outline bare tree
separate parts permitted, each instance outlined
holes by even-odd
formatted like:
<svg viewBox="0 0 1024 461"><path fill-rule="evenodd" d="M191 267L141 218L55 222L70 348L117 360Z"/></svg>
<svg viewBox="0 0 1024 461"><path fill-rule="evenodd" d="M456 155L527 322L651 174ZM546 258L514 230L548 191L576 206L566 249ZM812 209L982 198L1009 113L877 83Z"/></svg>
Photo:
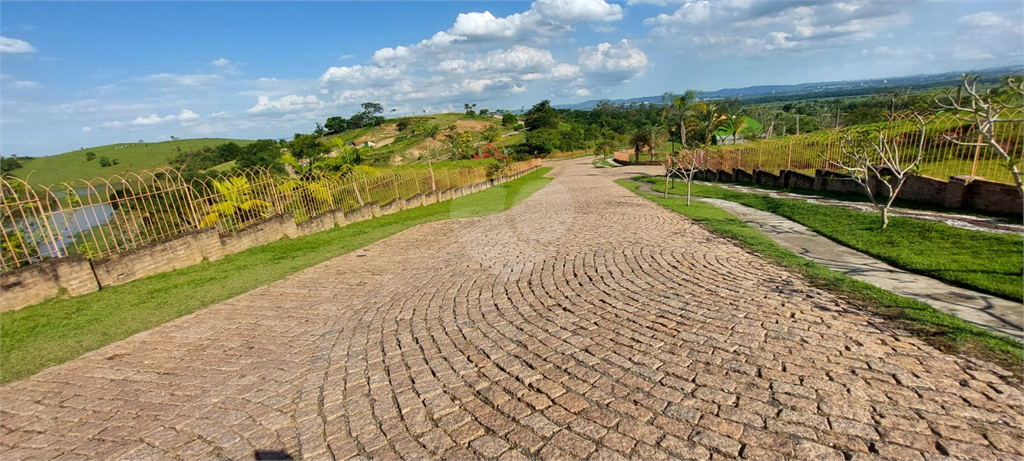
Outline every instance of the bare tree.
<svg viewBox="0 0 1024 461"><path fill-rule="evenodd" d="M669 187L669 179L678 174L687 182L687 206L690 206L691 190L692 182L695 174L702 169L708 164L709 157L705 150L701 149L687 150L679 152L675 158L669 156L666 168L666 173L665 196L667 199Z"/></svg>
<svg viewBox="0 0 1024 461"><path fill-rule="evenodd" d="M925 136L925 121L920 115L914 114L919 130L919 142L915 151L901 153L901 147L894 135L890 137L884 128L878 128L866 130L849 130L844 132L840 140L840 148L841 154L839 160L825 159L831 164L844 170L858 183L862 186L871 202L881 213L881 228L885 229L888 224L888 211L904 184L906 179L922 160ZM871 188L872 178L885 187L887 194L883 203L875 196Z"/></svg>
<svg viewBox="0 0 1024 461"><path fill-rule="evenodd" d="M968 146L991 147L1012 175L1018 190L1024 198L1024 175L1019 167L1020 159L1014 159L1008 149L1009 143L1000 143L996 135L997 125L1008 123L1024 123L1024 114L1022 114L1020 97L1024 96L1024 78L1018 76L1006 77L997 89L982 92L977 90L978 76L963 74L963 84L957 88L955 98L952 93L948 93L946 101L936 99L936 103L942 108L952 111L959 121L974 124L981 138L973 143L960 137L944 136L949 140L958 144ZM967 101L962 100L965 92Z"/></svg>

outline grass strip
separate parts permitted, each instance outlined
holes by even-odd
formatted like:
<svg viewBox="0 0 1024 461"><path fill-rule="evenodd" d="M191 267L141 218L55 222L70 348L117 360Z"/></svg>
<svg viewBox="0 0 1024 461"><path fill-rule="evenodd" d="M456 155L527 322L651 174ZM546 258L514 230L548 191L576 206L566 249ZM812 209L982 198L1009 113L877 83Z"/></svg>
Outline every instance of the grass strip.
<svg viewBox="0 0 1024 461"><path fill-rule="evenodd" d="M502 212L544 187L552 178L541 178L552 168L541 168L539 172L529 174L513 181L453 200L415 208L294 239L283 239L228 256L218 261L208 262L157 275L75 298L55 299L4 314L0 320L0 382L6 383L27 377L47 367L66 362L86 353L218 302L226 300L320 263L360 248L420 224L452 218L476 217Z"/></svg>
<svg viewBox="0 0 1024 461"><path fill-rule="evenodd" d="M879 229L880 218L878 212L863 212L836 206L814 204L796 200L776 198L761 194L741 192L694 183L691 195L729 200L790 219L829 239L908 271L941 280L950 284L1017 301L1024 301L1024 237L1013 234L998 234L958 228L938 222L902 217L891 217L888 229ZM653 183L655 191L664 192L664 178L643 178L642 181ZM678 180L669 193L686 195L686 183Z"/></svg>
<svg viewBox="0 0 1024 461"><path fill-rule="evenodd" d="M684 198L668 198L639 191L637 184L629 180L617 180L619 184L667 209L686 216L718 234L736 241L753 251L804 277L813 285L836 294L885 319L891 327L907 331L942 351L954 354L962 354L996 363L1014 374L1017 381L1024 376L1024 348L1014 340L991 333L953 316L936 310L926 304L900 296L834 271L804 258L782 247L763 234L727 212L711 205L699 202L687 206Z"/></svg>

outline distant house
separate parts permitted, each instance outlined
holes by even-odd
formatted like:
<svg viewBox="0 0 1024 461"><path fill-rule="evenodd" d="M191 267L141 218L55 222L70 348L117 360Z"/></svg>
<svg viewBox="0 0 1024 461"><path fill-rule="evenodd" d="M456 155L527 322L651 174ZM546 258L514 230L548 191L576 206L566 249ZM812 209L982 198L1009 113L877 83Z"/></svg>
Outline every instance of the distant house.
<svg viewBox="0 0 1024 461"><path fill-rule="evenodd" d="M374 148L376 144L374 142L370 141L366 141L363 143L363 147L367 147Z"/></svg>

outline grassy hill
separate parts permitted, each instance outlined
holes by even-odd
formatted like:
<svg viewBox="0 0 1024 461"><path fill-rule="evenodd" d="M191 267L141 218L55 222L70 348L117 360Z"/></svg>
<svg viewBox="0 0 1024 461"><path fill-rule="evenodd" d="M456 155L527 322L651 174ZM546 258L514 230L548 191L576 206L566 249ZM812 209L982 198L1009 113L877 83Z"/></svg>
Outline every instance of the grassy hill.
<svg viewBox="0 0 1024 461"><path fill-rule="evenodd" d="M497 127L503 135L515 131L510 127L502 127L500 118L488 116L470 116L458 113L439 114L403 117L386 120L382 125L346 131L326 138L337 138L360 145L368 141L375 145L374 156L379 162L395 165L413 162L430 147L442 147L444 135L453 129L457 132L472 132L476 141L479 141L479 134L493 126ZM399 133L397 125L405 119L410 125L423 124L436 124L440 130L434 140L409 128ZM509 143L503 139L498 145L505 145ZM514 139L519 140L521 136Z"/></svg>
<svg viewBox="0 0 1024 461"><path fill-rule="evenodd" d="M194 150L209 146L215 146L228 142L234 142L242 146L254 142L249 140L213 138L202 138L150 143L123 143L82 149L52 156L27 158L18 158L23 167L12 172L13 176L26 180L33 185L45 185L50 186L82 179L90 179L146 170L167 166L170 159L182 151ZM106 167L100 167L100 160L104 156L112 162L116 159L119 164ZM87 152L94 152L96 157L90 161L86 160Z"/></svg>

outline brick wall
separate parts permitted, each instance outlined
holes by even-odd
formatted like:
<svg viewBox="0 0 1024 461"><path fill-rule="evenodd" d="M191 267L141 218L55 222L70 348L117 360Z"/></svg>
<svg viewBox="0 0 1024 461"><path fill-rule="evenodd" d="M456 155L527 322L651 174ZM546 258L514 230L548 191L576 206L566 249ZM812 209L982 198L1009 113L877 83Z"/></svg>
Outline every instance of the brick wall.
<svg viewBox="0 0 1024 461"><path fill-rule="evenodd" d="M962 201L962 207L990 212L1012 214L1024 214L1024 206L1020 193L1014 185L998 183L980 179L976 179L966 184Z"/></svg>
<svg viewBox="0 0 1024 461"><path fill-rule="evenodd" d="M200 241L210 232L197 231L188 233L175 239L160 242L113 255L93 261L92 269L101 288L111 287L152 275L196 264L204 260L203 248L208 246Z"/></svg>
<svg viewBox="0 0 1024 461"><path fill-rule="evenodd" d="M1024 215L1024 201L1015 186L966 176L952 177L949 181L923 176L912 175L907 177L898 197L905 200L954 209L960 208L1012 215ZM695 175L695 179L709 181L731 181L749 183L773 187L782 187L822 191L822 190L865 195L864 187L846 174L828 170L817 169L814 176L791 170L782 170L778 176L763 170L755 170L752 174L740 169L733 169L732 173L724 171L702 170ZM888 193L883 182L872 178L869 183L875 197L883 197Z"/></svg>
<svg viewBox="0 0 1024 461"><path fill-rule="evenodd" d="M160 273L196 264L205 259L211 261L286 237L291 238L310 234L396 212L401 210L448 200L486 189L492 185L492 180L459 188L416 195L408 199L397 199L383 206L372 202L347 213L340 209L328 211L296 225L292 214L276 215L226 236L220 236L214 227L197 230L173 239L146 246L90 262L79 255L47 260L4 273L0 285L2 296L0 311L19 309L65 293L71 296L81 295ZM525 175L528 171L514 176Z"/></svg>
<svg viewBox="0 0 1024 461"><path fill-rule="evenodd" d="M48 260L26 266L4 273L0 281L0 312L19 309L65 293L72 297L97 291L99 287L88 260L79 255L71 255L64 258Z"/></svg>

